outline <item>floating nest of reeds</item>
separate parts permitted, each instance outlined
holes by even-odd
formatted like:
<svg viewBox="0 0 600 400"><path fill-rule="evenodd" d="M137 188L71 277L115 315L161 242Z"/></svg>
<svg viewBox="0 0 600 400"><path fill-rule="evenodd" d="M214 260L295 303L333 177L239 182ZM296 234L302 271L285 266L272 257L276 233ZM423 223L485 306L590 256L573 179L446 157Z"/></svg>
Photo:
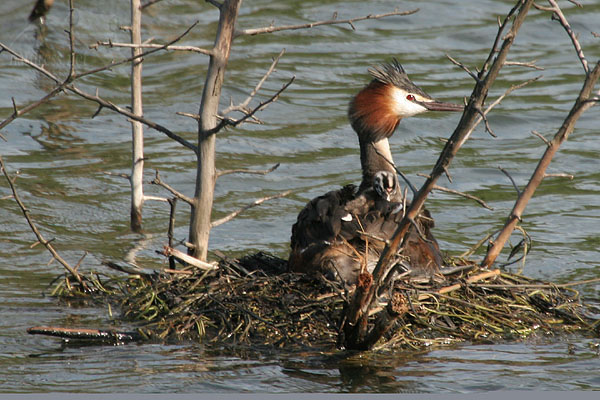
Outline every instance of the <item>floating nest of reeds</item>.
<svg viewBox="0 0 600 400"><path fill-rule="evenodd" d="M237 260L224 258L215 270L192 268L175 271L121 275L116 277L95 273L85 277L89 289L84 292L68 278L61 281L53 294L66 298L83 298L110 304L113 310L118 309L123 322L136 327L132 332L100 331L111 341L142 340L191 340L222 345L238 345L284 347L289 348L294 346L331 349L340 345L340 325L353 290L319 276L311 276L287 272L285 260L260 252ZM386 299L400 293L405 301L405 311L374 347L418 348L463 341L469 342L511 340L537 335L578 332L597 337L600 332L597 310L582 303L574 284L553 284L498 270L483 270L476 266L467 264L441 279L415 280L397 279L388 293L380 294L381 304L370 312L370 321L386 308ZM80 331L70 330L76 332L69 337L88 337Z"/></svg>

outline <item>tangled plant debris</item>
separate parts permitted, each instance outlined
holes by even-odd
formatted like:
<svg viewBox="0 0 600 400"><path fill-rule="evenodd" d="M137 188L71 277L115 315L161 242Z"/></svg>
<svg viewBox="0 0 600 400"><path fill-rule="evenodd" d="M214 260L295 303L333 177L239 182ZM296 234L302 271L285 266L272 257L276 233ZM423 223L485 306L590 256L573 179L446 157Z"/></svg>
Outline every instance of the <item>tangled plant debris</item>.
<svg viewBox="0 0 600 400"><path fill-rule="evenodd" d="M89 339L106 342L191 340L222 345L259 346L332 349L341 344L339 328L353 291L324 278L286 272L286 260L260 252L237 260L225 258L214 271L195 268L149 274L130 274L120 277L97 273L84 276L88 290L84 291L79 283L68 276L57 285L54 294L66 299L83 299L107 303L120 311L123 322L135 326L134 332L71 330L57 328L31 328L30 333L52 334L73 339ZM599 313L593 307L582 303L574 286L587 282L575 282L568 284L553 284L498 270L489 270L468 264L443 278L421 281L397 280L390 291L380 296L380 306L371 311L369 318L374 320L379 312L384 312L386 298L405 298L405 312L394 323L394 327L372 347L377 349L392 348L414 349L465 341L475 342L519 339L531 336L577 332L597 337L600 332L600 323L593 315Z"/></svg>

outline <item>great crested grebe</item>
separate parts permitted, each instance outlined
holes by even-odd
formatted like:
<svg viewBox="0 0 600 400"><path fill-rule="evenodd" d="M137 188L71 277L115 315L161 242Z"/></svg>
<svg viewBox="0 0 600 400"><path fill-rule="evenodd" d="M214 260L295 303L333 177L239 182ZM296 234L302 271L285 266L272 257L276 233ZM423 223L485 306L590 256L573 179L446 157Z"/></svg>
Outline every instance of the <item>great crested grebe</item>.
<svg viewBox="0 0 600 400"><path fill-rule="evenodd" d="M311 200L300 213L292 229L289 269L296 272L312 272L319 271L330 277L338 277L348 284L355 284L358 273L365 269L371 272L377 262L386 240L390 239L404 215L402 211L404 199L400 190L388 140L393 134L401 119L428 111L463 111L463 106L434 100L411 81L398 61L394 58L391 63L369 69L373 80L355 96L350 103L348 114L349 120L359 139L362 180L360 186L349 185ZM410 228L399 255L403 265L414 274L433 274L439 270L442 260L438 245L431 232L433 221L428 211L424 209L416 220L417 229L414 225Z"/></svg>

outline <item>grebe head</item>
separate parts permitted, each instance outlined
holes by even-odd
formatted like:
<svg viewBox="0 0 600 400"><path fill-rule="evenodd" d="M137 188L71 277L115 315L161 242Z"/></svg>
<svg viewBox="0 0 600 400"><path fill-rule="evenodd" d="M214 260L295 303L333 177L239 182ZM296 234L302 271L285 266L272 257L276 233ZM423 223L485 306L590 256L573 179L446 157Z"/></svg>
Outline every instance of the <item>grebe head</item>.
<svg viewBox="0 0 600 400"><path fill-rule="evenodd" d="M354 129L361 139L376 142L384 138L389 138L393 133L402 118L416 115L428 111L462 111L464 107L460 105L437 101L430 96L412 82L399 62L395 59L390 63L368 69L374 79L354 97L350 104L349 113L349 118Z"/></svg>
<svg viewBox="0 0 600 400"><path fill-rule="evenodd" d="M373 180L373 186L375 190L381 198L390 201L392 197L396 194L398 187L398 183L395 174L389 171L379 171L374 175Z"/></svg>

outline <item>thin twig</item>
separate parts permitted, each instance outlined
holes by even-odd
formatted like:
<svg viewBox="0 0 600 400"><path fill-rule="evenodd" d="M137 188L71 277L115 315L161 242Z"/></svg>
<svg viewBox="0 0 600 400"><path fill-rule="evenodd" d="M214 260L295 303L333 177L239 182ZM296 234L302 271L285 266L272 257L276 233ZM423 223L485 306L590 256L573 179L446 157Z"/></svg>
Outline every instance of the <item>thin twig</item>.
<svg viewBox="0 0 600 400"><path fill-rule="evenodd" d="M46 76L55 81L58 85L52 92L66 89L82 97L95 102L100 106L96 114L103 108L108 108L133 120L141 122L154 129L165 134L165 135L197 153L197 146L188 141L161 125L140 116L135 115L128 110L120 107L96 95L92 95L81 90L66 81L63 82L57 77L43 67L27 59L15 51L0 42L0 50L4 50L16 57L18 60L42 73ZM161 49L155 49L133 57L128 58L119 62L114 62L105 66L84 72L71 77L71 82L76 79L111 68L118 65L131 61L160 50ZM170 44L179 40L189 32L198 22L193 23L185 32L169 43ZM0 129L15 118L7 122L4 122ZM36 107L30 107L26 109L29 111ZM38 105L43 103L33 103ZM23 115L23 109L20 115Z"/></svg>
<svg viewBox="0 0 600 400"><path fill-rule="evenodd" d="M273 72L280 59L285 53L285 49L282 49L280 53L275 57L272 63L267 71L260 80L247 98L241 103L237 105L232 104L228 107L220 112L221 118L223 118L229 113L233 111L237 111L242 112L246 114L250 112L247 107L252 100L261 88L264 83Z"/></svg>
<svg viewBox="0 0 600 400"><path fill-rule="evenodd" d="M163 0L148 0L142 4L141 7L142 10L159 2Z"/></svg>
<svg viewBox="0 0 600 400"><path fill-rule="evenodd" d="M218 132L222 129L227 126L237 126L244 122L248 119L254 116L255 113L265 108L270 104L274 102L279 98L280 94L288 88L295 80L295 76L294 76L285 84L272 96L268 99L264 101L259 103L255 108L248 112L242 117L236 120L228 118L223 118L219 124L213 129L205 133L208 134L214 134Z"/></svg>
<svg viewBox="0 0 600 400"><path fill-rule="evenodd" d="M261 204L266 201L279 198L284 197L290 194L292 190L288 190L275 195L268 196L258 199L251 203L231 213L224 217L217 220L211 222L211 229L222 224L228 222L240 214L248 209L256 206Z"/></svg>
<svg viewBox="0 0 600 400"><path fill-rule="evenodd" d="M490 210L494 210L494 209L481 199L473 195L455 190L453 189L447 188L436 184L433 188L436 190L445 192L453 194L464 197L468 199L473 200L480 204L483 207ZM427 175L418 173L417 175L425 177L430 177Z"/></svg>
<svg viewBox="0 0 600 400"><path fill-rule="evenodd" d="M194 52L207 55L212 55L212 49L206 49L194 46L185 45L166 45L155 43L148 43L140 44L126 43L114 42L110 41L99 41L95 44L90 46L90 48L94 48L98 46L113 47L133 48L148 49L162 49L172 51L179 51Z"/></svg>
<svg viewBox="0 0 600 400"><path fill-rule="evenodd" d="M29 211L21 200L13 181L10 177L1 156L0 157L0 167L10 187L13 194L13 197L21 210L32 231L35 235L38 241L45 246L52 255L81 285L86 290L88 289L87 285L83 280L75 268L71 267L70 264L61 257L49 241L45 239L33 221L29 214Z"/></svg>
<svg viewBox="0 0 600 400"><path fill-rule="evenodd" d="M530 62L505 61L505 65L508 66L521 66L538 70L543 70L545 69L534 64L538 60L534 60Z"/></svg>
<svg viewBox="0 0 600 400"><path fill-rule="evenodd" d="M477 82L480 80L478 76L462 63L456 60L448 54L446 54L446 57L454 64L458 66L464 70L468 74Z"/></svg>
<svg viewBox="0 0 600 400"><path fill-rule="evenodd" d="M4 128L5 126L9 124L17 118L26 113L36 108L58 94L64 89L64 85L59 85L52 90L46 95L42 98L18 110L14 104L13 110L13 114L9 117L0 123L0 129ZM6 142L6 140L0 133L0 135Z"/></svg>
<svg viewBox="0 0 600 400"><path fill-rule="evenodd" d="M533 129L531 133L539 138L548 146L552 145L551 144L543 135L538 132L534 130Z"/></svg>
<svg viewBox="0 0 600 400"><path fill-rule="evenodd" d="M570 38L572 42L578 57L581 63L586 74L590 73L589 72L589 66L587 61L585 57L581 46L577 38L577 36L571 28L571 27L558 4L555 0L548 0L552 7L547 11L551 11L554 13L553 15L561 24L567 33Z"/></svg>
<svg viewBox="0 0 600 400"><path fill-rule="evenodd" d="M272 172L280 166L280 162L268 169L262 170L239 169L234 169L217 171L216 176L218 178L224 175L238 173L248 174L252 174L265 175L271 172Z"/></svg>
<svg viewBox="0 0 600 400"><path fill-rule="evenodd" d="M503 99L512 92L521 88L531 83L536 81L542 77L542 75L540 75L523 82L519 84L513 85L509 88L500 96L495 100L483 111L483 115L485 116L495 107L500 104ZM480 115L469 130L462 141L459 145L460 147L468 140L472 133L481 122L484 118Z"/></svg>
<svg viewBox="0 0 600 400"><path fill-rule="evenodd" d="M159 47L128 58L117 62L111 62L110 64L94 69L76 75L77 78L92 74L109 69L122 64L128 63L134 60L142 58L146 56L165 49L169 46L179 41L191 31L200 21L195 21L192 25L174 39L163 45Z"/></svg>
<svg viewBox="0 0 600 400"><path fill-rule="evenodd" d="M507 170L499 166L498 165L498 169L502 172L508 177L517 193L518 196L522 195L521 194L521 192L518 186L515 181Z"/></svg>
<svg viewBox="0 0 600 400"><path fill-rule="evenodd" d="M282 26L277 27L273 26L252 29L236 30L234 37L245 35L254 35L266 33L271 33L286 30L292 30L312 28L317 26L343 24L349 24L354 29L353 23L356 22L371 19L378 19L391 16L402 16L414 14L420 10L418 8L410 11L395 11L387 13L375 15L370 14L366 16L341 20L335 19L326 20L303 24Z"/></svg>
<svg viewBox="0 0 600 400"><path fill-rule="evenodd" d="M481 265L488 268L496 259L515 228L526 206L543 179L546 171L554 156L563 142L567 140L569 135L574 129L576 123L580 116L588 109L597 103L590 100L593 95L594 87L600 77L600 60L593 70L586 75L581 91L569 113L556 133L550 144L546 149L530 179L523 191L519 196L504 226L493 244L489 249Z"/></svg>
<svg viewBox="0 0 600 400"><path fill-rule="evenodd" d="M575 175L563 173L546 173L545 175L544 173L544 178L549 177L556 177L567 178L571 180L573 180Z"/></svg>
<svg viewBox="0 0 600 400"><path fill-rule="evenodd" d="M75 64L76 60L75 53L75 39L74 32L73 13L74 11L73 0L69 0L69 29L68 33L69 35L70 57L70 69L68 77L67 76L66 81L71 81L74 76L75 78Z"/></svg>
<svg viewBox="0 0 600 400"><path fill-rule="evenodd" d="M176 197L182 200L192 206L196 204L195 200L181 193L166 183L161 180L158 169L155 172L155 178L149 183L160 186L164 188L170 192Z"/></svg>

